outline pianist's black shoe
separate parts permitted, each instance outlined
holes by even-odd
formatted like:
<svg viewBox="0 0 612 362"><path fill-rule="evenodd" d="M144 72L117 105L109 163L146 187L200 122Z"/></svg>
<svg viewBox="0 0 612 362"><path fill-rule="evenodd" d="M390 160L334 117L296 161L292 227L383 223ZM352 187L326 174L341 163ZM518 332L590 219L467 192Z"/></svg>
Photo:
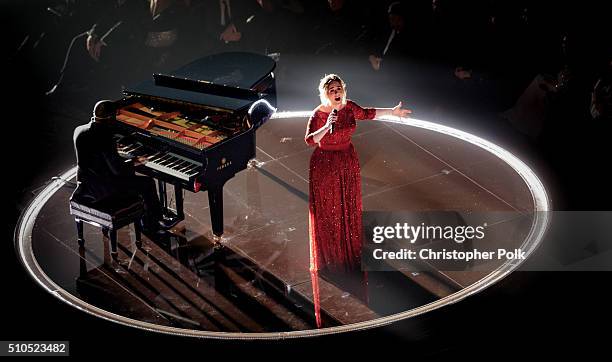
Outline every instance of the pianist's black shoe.
<svg viewBox="0 0 612 362"><path fill-rule="evenodd" d="M164 230L168 230L177 225L181 220L181 219L175 216L168 216L164 215L161 220L158 221L159 226Z"/></svg>

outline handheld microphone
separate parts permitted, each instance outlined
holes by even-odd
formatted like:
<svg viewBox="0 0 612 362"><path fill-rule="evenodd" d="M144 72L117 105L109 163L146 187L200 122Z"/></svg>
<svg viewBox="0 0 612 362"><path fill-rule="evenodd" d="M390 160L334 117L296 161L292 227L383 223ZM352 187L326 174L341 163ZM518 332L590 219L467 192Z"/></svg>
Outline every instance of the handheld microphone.
<svg viewBox="0 0 612 362"><path fill-rule="evenodd" d="M337 116L338 111L337 109L333 109L332 112L333 115L336 116ZM333 123L331 123L329 132L330 134L333 133Z"/></svg>

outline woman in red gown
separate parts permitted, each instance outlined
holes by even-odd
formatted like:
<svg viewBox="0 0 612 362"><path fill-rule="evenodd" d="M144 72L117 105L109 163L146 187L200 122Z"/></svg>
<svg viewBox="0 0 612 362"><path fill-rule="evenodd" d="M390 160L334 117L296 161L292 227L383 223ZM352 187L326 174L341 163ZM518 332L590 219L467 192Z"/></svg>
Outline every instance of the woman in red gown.
<svg viewBox="0 0 612 362"><path fill-rule="evenodd" d="M321 103L315 110L308 123L305 139L306 143L316 148L310 159L309 210L310 268L312 274L315 299L315 311L318 327L321 323L318 302L318 286L317 277L319 271L348 275L361 275L362 219L361 181L359 160L351 141L351 137L356 128L356 120L369 120L385 115L406 116L412 111L402 108L401 101L395 108L363 108L352 101L346 99L345 84L340 77L331 73L320 80L319 91Z"/></svg>

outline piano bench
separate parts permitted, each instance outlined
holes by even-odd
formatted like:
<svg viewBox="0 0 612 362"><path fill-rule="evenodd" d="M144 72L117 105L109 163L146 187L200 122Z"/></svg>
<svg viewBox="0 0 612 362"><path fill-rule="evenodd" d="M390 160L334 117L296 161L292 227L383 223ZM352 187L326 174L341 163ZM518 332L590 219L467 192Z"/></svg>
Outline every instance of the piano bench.
<svg viewBox="0 0 612 362"><path fill-rule="evenodd" d="M144 214L144 205L142 200L137 195L128 195L120 194L95 202L90 202L75 195L75 191L70 200L70 214L74 216L77 228L78 242L80 246L84 246L83 225L84 222L94 226L100 227L105 237L109 237L111 246L111 256L117 257L117 230L134 222L134 226L137 246L141 247L141 238L142 228L141 221Z"/></svg>

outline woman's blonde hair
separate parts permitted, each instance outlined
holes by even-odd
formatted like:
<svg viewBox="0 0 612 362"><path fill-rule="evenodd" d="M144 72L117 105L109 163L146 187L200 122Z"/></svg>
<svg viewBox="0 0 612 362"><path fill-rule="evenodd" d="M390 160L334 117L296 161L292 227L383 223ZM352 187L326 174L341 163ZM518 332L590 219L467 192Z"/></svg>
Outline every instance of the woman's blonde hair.
<svg viewBox="0 0 612 362"><path fill-rule="evenodd" d="M329 100L327 97L327 91L331 83L335 81L339 82L342 87L344 91L342 102L343 104L346 103L346 84L338 75L334 74L330 74L324 76L320 81L318 89L321 102L324 106L329 104Z"/></svg>

